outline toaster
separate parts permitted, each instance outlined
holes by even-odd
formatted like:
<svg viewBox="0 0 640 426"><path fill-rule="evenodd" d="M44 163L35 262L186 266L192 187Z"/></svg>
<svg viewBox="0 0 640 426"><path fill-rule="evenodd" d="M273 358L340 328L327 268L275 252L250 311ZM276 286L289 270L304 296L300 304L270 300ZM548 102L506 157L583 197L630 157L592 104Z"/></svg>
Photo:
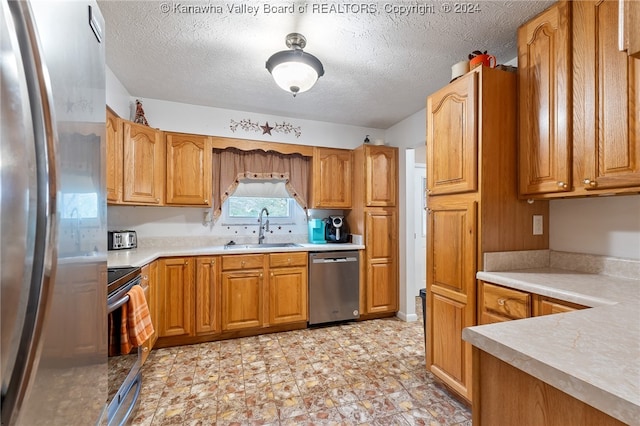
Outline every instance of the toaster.
<svg viewBox="0 0 640 426"><path fill-rule="evenodd" d="M125 230L120 230L118 231L108 231L108 250L112 250L129 249L137 248L137 237L135 231Z"/></svg>

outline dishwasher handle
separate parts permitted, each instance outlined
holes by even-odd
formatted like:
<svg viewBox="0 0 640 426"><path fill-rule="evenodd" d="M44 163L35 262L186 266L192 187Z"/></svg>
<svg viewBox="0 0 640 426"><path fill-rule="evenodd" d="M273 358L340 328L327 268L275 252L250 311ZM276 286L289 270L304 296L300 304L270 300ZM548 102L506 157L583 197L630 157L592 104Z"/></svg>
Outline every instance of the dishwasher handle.
<svg viewBox="0 0 640 426"><path fill-rule="evenodd" d="M359 258L353 257L335 257L331 258L314 258L311 263L338 263L353 262L357 262Z"/></svg>

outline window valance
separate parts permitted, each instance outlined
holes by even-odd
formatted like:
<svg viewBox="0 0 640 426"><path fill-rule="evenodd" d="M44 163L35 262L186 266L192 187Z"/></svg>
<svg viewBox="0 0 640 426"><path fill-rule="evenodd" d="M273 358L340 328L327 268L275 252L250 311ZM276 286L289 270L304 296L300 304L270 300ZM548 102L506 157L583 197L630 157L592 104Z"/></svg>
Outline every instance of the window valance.
<svg viewBox="0 0 640 426"><path fill-rule="evenodd" d="M231 148L213 150L213 205L214 221L221 215L223 202L233 194L241 180L245 179L276 180L284 180L286 189L289 194L303 209L307 209L309 186L310 158L297 154L282 154L271 151L266 152L261 150L245 151Z"/></svg>

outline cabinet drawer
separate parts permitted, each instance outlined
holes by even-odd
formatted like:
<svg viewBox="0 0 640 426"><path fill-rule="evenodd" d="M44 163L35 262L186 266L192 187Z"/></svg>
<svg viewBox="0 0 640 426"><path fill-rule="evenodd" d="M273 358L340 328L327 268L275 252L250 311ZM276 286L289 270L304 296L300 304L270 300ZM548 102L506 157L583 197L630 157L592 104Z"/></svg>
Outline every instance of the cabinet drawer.
<svg viewBox="0 0 640 426"><path fill-rule="evenodd" d="M260 254L254 255L228 255L222 257L222 270L232 270L255 269L260 269L263 267L263 263L264 255Z"/></svg>
<svg viewBox="0 0 640 426"><path fill-rule="evenodd" d="M271 268L278 267L301 266L306 266L307 264L308 254L305 252L297 252L295 253L274 253L269 255L269 264Z"/></svg>
<svg viewBox="0 0 640 426"><path fill-rule="evenodd" d="M502 287L486 283L482 283L482 295L481 293L482 304L481 308L483 312L493 313L511 319L518 319L530 317L531 307L531 296L529 293Z"/></svg>

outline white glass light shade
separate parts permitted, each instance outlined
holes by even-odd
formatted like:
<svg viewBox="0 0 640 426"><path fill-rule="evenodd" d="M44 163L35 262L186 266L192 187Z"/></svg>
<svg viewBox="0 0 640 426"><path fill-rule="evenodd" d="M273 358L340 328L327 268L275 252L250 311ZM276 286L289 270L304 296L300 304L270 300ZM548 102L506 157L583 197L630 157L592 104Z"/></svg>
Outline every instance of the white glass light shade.
<svg viewBox="0 0 640 426"><path fill-rule="evenodd" d="M292 50L278 52L274 54L267 60L266 65L267 70L271 73L278 86L296 96L297 93L308 91L314 85L318 78L324 75L324 69L322 63L314 56L303 51L306 41L302 35L295 33L287 35L287 46L292 48Z"/></svg>
<svg viewBox="0 0 640 426"><path fill-rule="evenodd" d="M298 62L285 62L275 66L272 70L271 73L277 85L283 89L292 93L299 93L307 91L314 85L318 78L318 74L315 69L306 63Z"/></svg>

